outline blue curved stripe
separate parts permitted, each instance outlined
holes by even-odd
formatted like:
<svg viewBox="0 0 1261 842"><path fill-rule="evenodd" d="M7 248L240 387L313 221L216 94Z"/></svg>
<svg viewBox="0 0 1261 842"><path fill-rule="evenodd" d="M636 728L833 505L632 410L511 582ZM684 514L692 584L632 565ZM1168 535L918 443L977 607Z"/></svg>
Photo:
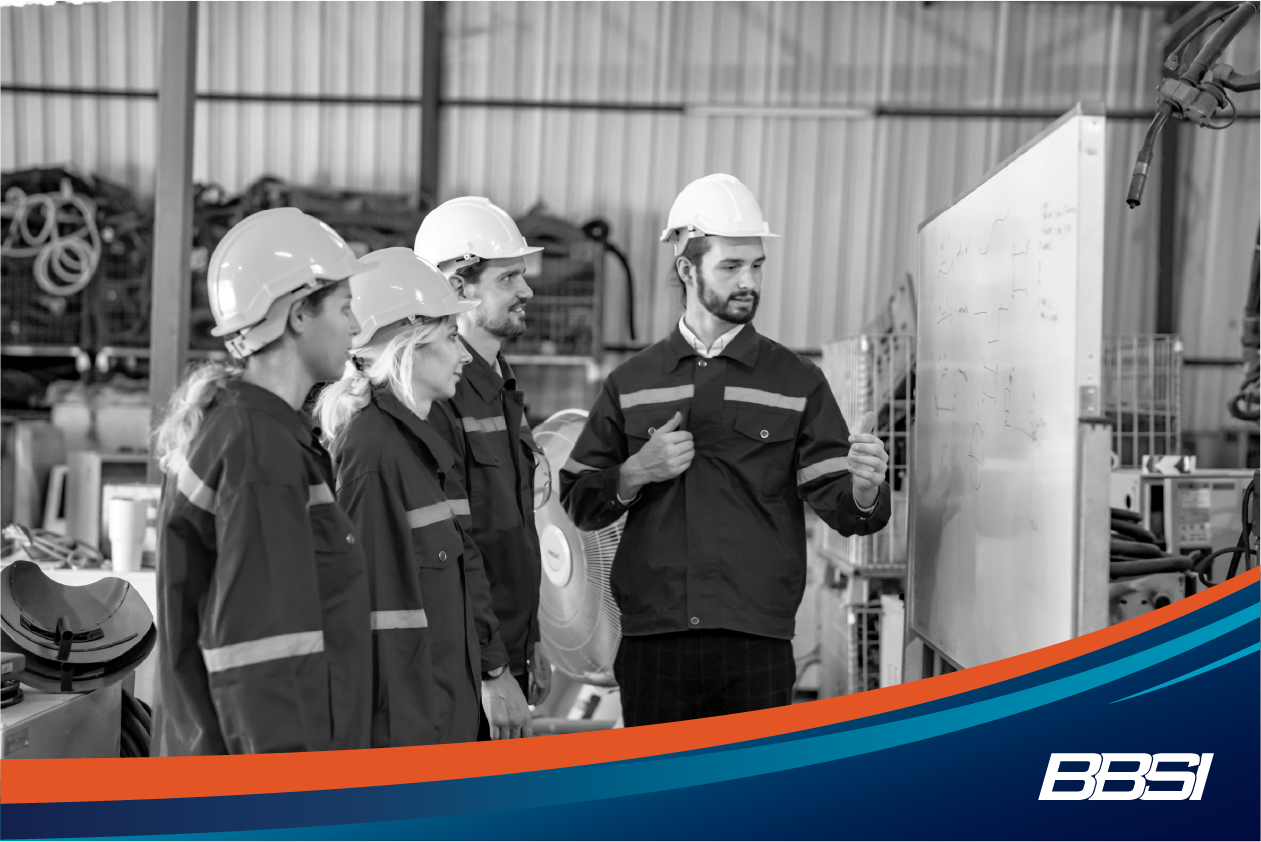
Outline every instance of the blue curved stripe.
<svg viewBox="0 0 1261 842"><path fill-rule="evenodd" d="M1170 659L1261 618L1261 605L1252 605L1221 620L1153 648L1079 674L1004 696L941 712L857 730L820 736L796 743L734 748L724 753L684 757L670 757L626 767L613 767L602 786L591 787L583 800L713 783L829 762L920 741L1021 713L1107 684ZM580 770L578 775L589 780L591 770Z"/></svg>
<svg viewBox="0 0 1261 842"><path fill-rule="evenodd" d="M453 838L480 838L484 821L516 812L542 819L584 811L598 817L612 799L651 799L637 804L668 804L690 816L692 793L731 793L735 799L757 799L763 781L792 779L793 792L838 760L854 770L907 751L931 753L994 729L1017 735L1033 720L1061 725L1058 711L1105 710L1117 692L1136 689L1254 644L1261 615L1257 582L1248 587L1159 627L1066 662L925 705L781 736L789 742L746 741L700 753L692 752L477 778L299 792L101 802L5 804L0 839L42 837L92 829L99 834L131 838L160 833L160 838L345 838L347 834L415 838L417 834ZM1167 691L1175 697L1247 672L1257 661L1239 658L1222 669L1198 672L1197 684ZM1249 704L1255 702L1255 678L1244 675ZM1120 710L1139 717L1155 700ZM719 836L737 839L743 826L737 821ZM1256 766L1245 764L1236 773L1256 777ZM883 793L872 789L866 798L878 800ZM1071 838L1066 830L1047 838ZM1258 838L1252 829L1237 838ZM644 826L633 836L651 836ZM1036 708L1037 714L1008 719ZM1194 838L1189 831L1169 838ZM754 836L777 835L749 829ZM1255 787L1245 786L1240 791L1255 794Z"/></svg>
<svg viewBox="0 0 1261 842"><path fill-rule="evenodd" d="M1261 641L1238 652L1175 678L1129 696L1114 701L1109 704L1128 700L1159 690L1220 667L1253 653L1261 651Z"/></svg>

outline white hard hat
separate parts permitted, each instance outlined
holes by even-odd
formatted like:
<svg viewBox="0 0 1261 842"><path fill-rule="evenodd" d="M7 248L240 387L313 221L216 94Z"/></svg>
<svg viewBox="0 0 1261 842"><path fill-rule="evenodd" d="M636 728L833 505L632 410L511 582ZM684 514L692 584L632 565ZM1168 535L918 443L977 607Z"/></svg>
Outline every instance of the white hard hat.
<svg viewBox="0 0 1261 842"><path fill-rule="evenodd" d="M414 249L416 254L438 267L451 260L461 260L466 265L480 259L514 258L541 251L541 247L529 247L511 216L485 198L468 196L449 200L433 210L423 220L416 237Z"/></svg>
<svg viewBox="0 0 1261 842"><path fill-rule="evenodd" d="M688 239L708 235L728 237L780 237L770 231L759 204L749 188L733 176L725 174L712 174L691 182L679 193L670 209L666 227L661 236L661 242L674 243L676 255L681 254Z"/></svg>
<svg viewBox="0 0 1261 842"><path fill-rule="evenodd" d="M356 275L351 279L352 309L361 327L352 344L352 348L359 349L369 345L374 335L403 318L413 321L420 317L444 317L473 309L479 304L478 300L460 298L442 273L429 262L404 247L393 247L370 253L360 260L367 270Z"/></svg>
<svg viewBox="0 0 1261 842"><path fill-rule="evenodd" d="M246 357L282 335L289 304L319 289L324 283L344 280L363 268L351 249L331 227L295 208L278 208L255 213L234 226L219 243L211 258L207 274L208 298L216 324L214 336L240 335L226 341L234 356Z"/></svg>

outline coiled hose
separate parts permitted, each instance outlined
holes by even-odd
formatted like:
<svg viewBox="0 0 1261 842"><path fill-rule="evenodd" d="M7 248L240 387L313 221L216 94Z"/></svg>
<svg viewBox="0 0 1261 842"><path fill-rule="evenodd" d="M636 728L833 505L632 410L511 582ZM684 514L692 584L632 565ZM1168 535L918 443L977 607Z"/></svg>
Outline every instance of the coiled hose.
<svg viewBox="0 0 1261 842"><path fill-rule="evenodd" d="M147 704L124 689L122 693L122 722L120 748L120 757L149 757L151 749L152 721L152 710Z"/></svg>
<svg viewBox="0 0 1261 842"><path fill-rule="evenodd" d="M4 238L0 246L0 255L13 258L34 258L33 273L37 285L48 294L67 298L81 292L91 281L100 262L102 246L96 219L96 207L93 201L74 192L68 179L62 179L60 192L28 195L16 186L7 191L0 207L0 218L7 222Z"/></svg>

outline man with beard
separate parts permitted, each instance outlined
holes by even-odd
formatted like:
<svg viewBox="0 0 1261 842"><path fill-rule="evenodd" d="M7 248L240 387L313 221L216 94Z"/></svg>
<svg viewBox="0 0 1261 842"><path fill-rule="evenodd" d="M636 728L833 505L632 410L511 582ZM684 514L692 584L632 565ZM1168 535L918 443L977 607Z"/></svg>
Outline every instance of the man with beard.
<svg viewBox="0 0 1261 842"><path fill-rule="evenodd" d="M628 515L612 571L612 592L621 610L623 638L614 664L627 727L733 713L790 704L796 678L791 642L806 575L803 500L842 535L871 534L890 518L890 493L885 478L887 457L880 440L871 434L871 414L851 433L821 370L783 346L757 334L752 324L761 295L764 238L773 236L751 191L731 175L715 174L692 182L675 199L662 240L674 244L674 272L683 288L684 314L670 336L632 357L609 375L561 474L561 501L580 529L598 529Z"/></svg>
<svg viewBox="0 0 1261 842"><path fill-rule="evenodd" d="M495 649L482 640L483 700L491 740L531 736L529 704L541 703L550 688L550 666L541 649L538 620L541 558L533 511L533 474L540 452L524 419L524 394L516 388L514 373L500 351L504 342L525 332L525 306L534 295L525 279L525 255L542 250L528 245L509 215L483 197L462 197L446 202L427 215L417 234L415 252L444 272L463 297L482 301L479 306L458 316L459 340L471 355L452 399L436 405L428 420L456 453L455 470L469 497L469 512L460 513L483 557L503 648Z"/></svg>

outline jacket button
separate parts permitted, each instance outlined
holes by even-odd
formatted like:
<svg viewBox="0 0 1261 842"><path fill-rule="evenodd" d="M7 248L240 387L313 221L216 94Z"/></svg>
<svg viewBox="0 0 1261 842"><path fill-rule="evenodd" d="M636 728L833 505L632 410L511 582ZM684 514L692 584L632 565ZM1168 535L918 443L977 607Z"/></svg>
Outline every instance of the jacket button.
<svg viewBox="0 0 1261 842"><path fill-rule="evenodd" d="M698 360L698 366L701 367L706 367L707 365L707 361L703 358Z"/></svg>
<svg viewBox="0 0 1261 842"><path fill-rule="evenodd" d="M655 435L656 429L655 427L650 427L649 426L648 431L649 436L651 436Z"/></svg>
<svg viewBox="0 0 1261 842"><path fill-rule="evenodd" d="M698 617L692 617L690 621L692 625L697 626L695 625L699 625L700 621Z"/></svg>
<svg viewBox="0 0 1261 842"><path fill-rule="evenodd" d="M348 544L352 545L356 542L353 534L349 534L345 537Z"/></svg>
<svg viewBox="0 0 1261 842"><path fill-rule="evenodd" d="M447 555L445 551L441 551L437 554L440 561L444 561L447 559Z"/></svg>
<svg viewBox="0 0 1261 842"><path fill-rule="evenodd" d="M768 431L764 429L760 433L761 438L763 439L767 439L769 435Z"/></svg>

